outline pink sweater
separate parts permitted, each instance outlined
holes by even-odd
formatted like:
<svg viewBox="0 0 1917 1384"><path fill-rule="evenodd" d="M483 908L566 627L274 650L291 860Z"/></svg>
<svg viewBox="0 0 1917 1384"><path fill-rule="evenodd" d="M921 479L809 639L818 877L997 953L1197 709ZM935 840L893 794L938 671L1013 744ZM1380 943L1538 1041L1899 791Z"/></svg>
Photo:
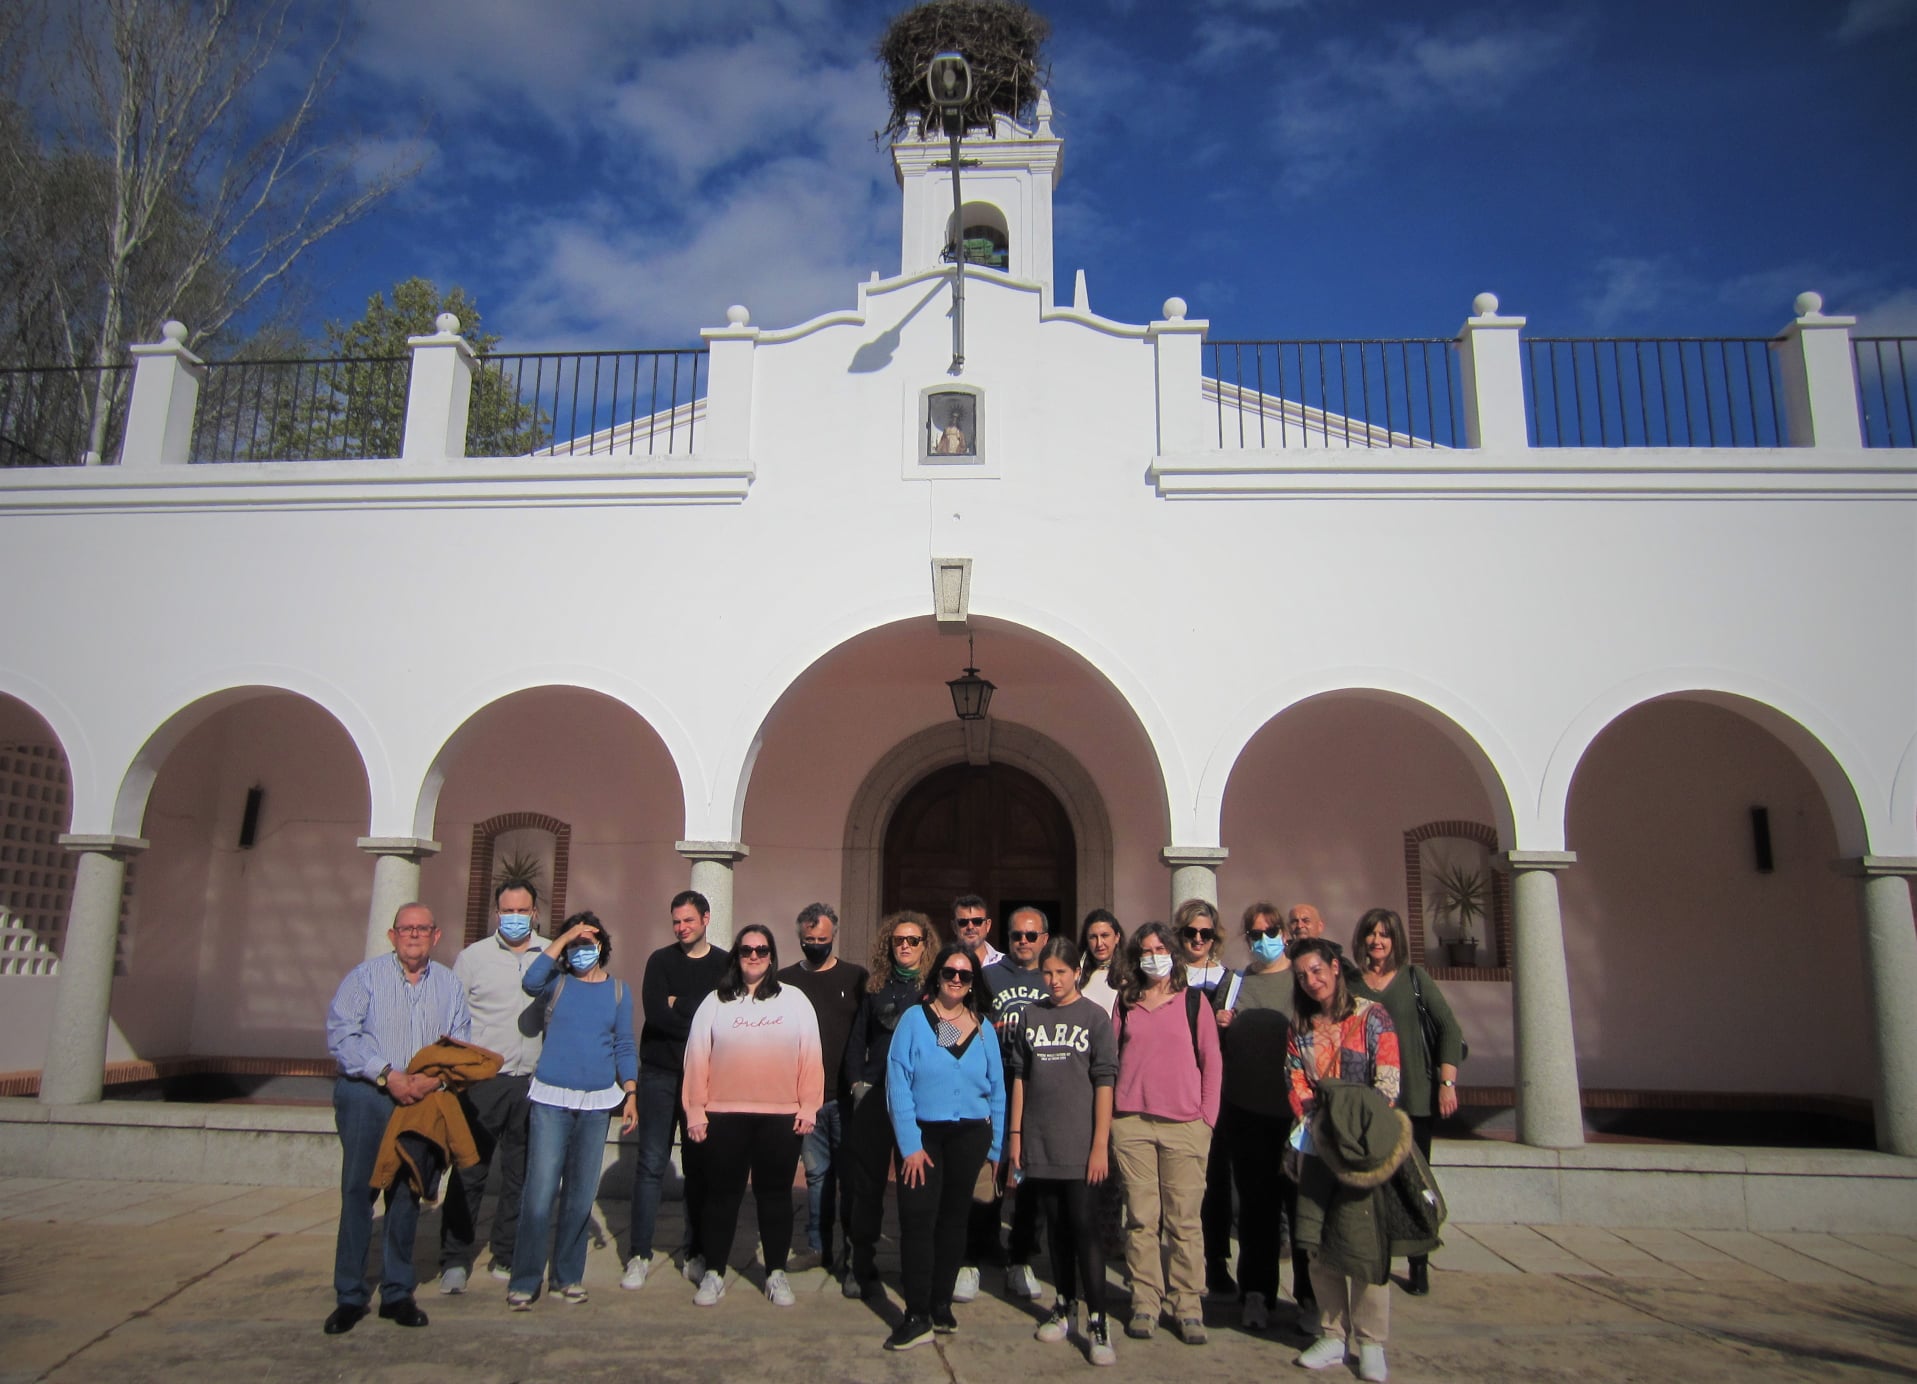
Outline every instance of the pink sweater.
<svg viewBox="0 0 1917 1384"><path fill-rule="evenodd" d="M1196 1053L1184 992L1155 1010L1117 1006L1114 1021L1119 1044L1120 1064L1114 1095L1114 1111L1118 1114L1143 1114L1179 1122L1203 1121L1215 1127L1219 1111L1222 1082L1222 1063L1216 1022L1208 1003L1201 1002L1197 1026Z"/></svg>
<svg viewBox="0 0 1917 1384"><path fill-rule="evenodd" d="M824 1099L824 1078L817 1016L809 1000L794 986L784 985L770 1001L747 998L722 1003L716 992L703 999L693 1018L685 1051L682 1097L688 1126L707 1124L709 1113L752 1113L814 1116Z"/></svg>

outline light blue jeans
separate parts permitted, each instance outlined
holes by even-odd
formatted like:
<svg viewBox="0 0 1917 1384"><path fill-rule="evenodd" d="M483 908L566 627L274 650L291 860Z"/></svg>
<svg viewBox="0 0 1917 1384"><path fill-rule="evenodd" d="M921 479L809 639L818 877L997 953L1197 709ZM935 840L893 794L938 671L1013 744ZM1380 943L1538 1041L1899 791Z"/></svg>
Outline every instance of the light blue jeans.
<svg viewBox="0 0 1917 1384"><path fill-rule="evenodd" d="M525 1181L509 1286L510 1292L535 1294L540 1286L549 1241L552 1246L550 1281L555 1288L581 1283L586 1263L588 1227L599 1181L611 1110L571 1110L534 1101L530 1110Z"/></svg>

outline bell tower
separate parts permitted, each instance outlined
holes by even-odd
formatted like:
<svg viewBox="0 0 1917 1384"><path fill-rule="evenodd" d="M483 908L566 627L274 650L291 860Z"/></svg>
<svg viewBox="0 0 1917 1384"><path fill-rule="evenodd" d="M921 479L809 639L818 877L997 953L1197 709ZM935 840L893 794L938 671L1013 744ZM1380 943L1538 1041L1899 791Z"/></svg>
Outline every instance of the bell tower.
<svg viewBox="0 0 1917 1384"><path fill-rule="evenodd" d="M969 129L961 143L960 190L964 225L959 228L966 245L967 266L999 269L1013 277L1043 284L1048 305L1054 300L1053 193L1062 169L1062 140L1051 130L1052 107L1047 93L1041 92L1034 108L1035 126L1029 130L1002 113L994 114L992 127ZM948 264L953 215L949 140L940 134L927 135L918 116L912 116L892 149L895 173L903 194L901 273L911 274Z"/></svg>

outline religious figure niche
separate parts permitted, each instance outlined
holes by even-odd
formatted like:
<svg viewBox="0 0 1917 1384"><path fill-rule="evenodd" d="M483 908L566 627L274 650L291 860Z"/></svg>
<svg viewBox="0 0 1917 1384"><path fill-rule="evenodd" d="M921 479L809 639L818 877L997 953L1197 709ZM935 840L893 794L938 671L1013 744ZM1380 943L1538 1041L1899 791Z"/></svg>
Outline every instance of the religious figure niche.
<svg viewBox="0 0 1917 1384"><path fill-rule="evenodd" d="M926 454L930 456L969 456L977 454L976 433L977 397L971 394L960 392L944 392L930 395L926 415Z"/></svg>

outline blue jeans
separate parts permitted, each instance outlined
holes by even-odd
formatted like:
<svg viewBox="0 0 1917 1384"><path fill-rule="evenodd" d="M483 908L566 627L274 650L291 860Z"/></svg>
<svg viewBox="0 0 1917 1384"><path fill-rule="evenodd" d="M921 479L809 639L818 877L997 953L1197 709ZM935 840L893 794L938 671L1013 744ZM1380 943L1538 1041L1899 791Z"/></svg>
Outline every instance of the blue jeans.
<svg viewBox="0 0 1917 1384"><path fill-rule="evenodd" d="M333 1097L336 1127L342 1146L341 1208L336 1241L334 1284L338 1305L366 1307L370 1297L365 1278L375 1199L379 1194L370 1184L377 1153L395 1105L394 1100L369 1081L340 1077L336 1081ZM386 1214L383 1227L381 1301L387 1304L412 1298L417 1282L412 1260L419 1213L419 1198L401 1175L386 1192Z"/></svg>
<svg viewBox="0 0 1917 1384"><path fill-rule="evenodd" d="M637 1089L637 1157L630 1211L630 1235L628 1257L650 1258L654 1248L654 1234L665 1173L669 1165L675 1126L683 1131L684 1113L680 1103L682 1073L642 1063L639 1070ZM699 1209L705 1204L702 1147L682 1138L681 1152L688 1255L701 1254L702 1240Z"/></svg>
<svg viewBox="0 0 1917 1384"><path fill-rule="evenodd" d="M534 1294L540 1286L549 1238L552 1245L551 1280L555 1288L581 1283L586 1265L589 1223L597 1191L612 1110L572 1110L535 1102L531 1105L523 1198L514 1250L509 1291Z"/></svg>
<svg viewBox="0 0 1917 1384"><path fill-rule="evenodd" d="M842 1175L838 1159L844 1128L839 1102L835 1099L826 1102L819 1108L814 1129L804 1137L801 1154L805 1172L808 1196L807 1248L829 1258L833 1247L832 1227L837 1217L839 1185Z"/></svg>

